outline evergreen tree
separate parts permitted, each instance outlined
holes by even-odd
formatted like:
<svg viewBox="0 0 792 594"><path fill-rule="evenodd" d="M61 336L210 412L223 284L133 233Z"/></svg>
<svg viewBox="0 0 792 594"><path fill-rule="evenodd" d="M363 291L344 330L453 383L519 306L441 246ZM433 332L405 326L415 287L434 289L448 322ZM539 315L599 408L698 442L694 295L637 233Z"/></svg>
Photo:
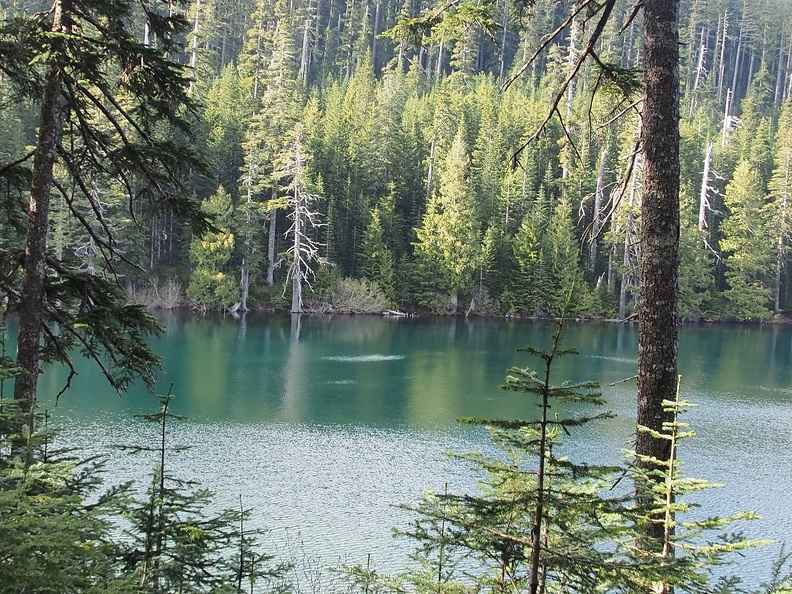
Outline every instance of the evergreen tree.
<svg viewBox="0 0 792 594"><path fill-rule="evenodd" d="M711 318L717 313L715 277L715 255L706 243L708 234L706 230L700 230L690 216L683 216L680 222L680 258L679 281L679 314L681 319L686 320L698 319L702 317ZM690 200L683 197L683 210L690 210Z"/></svg>
<svg viewBox="0 0 792 594"><path fill-rule="evenodd" d="M243 166L243 157L242 146L249 117L243 88L237 68L233 65L227 65L218 77L214 79L204 102L205 106L202 118L205 130L206 146L206 160L211 172L214 183L227 189L234 197L238 197L238 185L239 173Z"/></svg>
<svg viewBox="0 0 792 594"><path fill-rule="evenodd" d="M418 257L435 265L441 275L442 285L450 290L452 304L456 306L459 293L468 290L472 283L472 273L478 268L480 256L480 240L478 227L476 223L469 183L469 160L460 128L448 153L440 177L439 187L430 200L421 227L416 230L417 237L416 252Z"/></svg>
<svg viewBox="0 0 792 594"><path fill-rule="evenodd" d="M204 202L203 208L207 215L212 217L217 227L216 231L209 232L198 238L194 238L190 247L190 260L193 267L187 289L187 295L203 308L227 308L238 302L240 293L239 283L229 266L235 243L235 235L228 229L234 214L231 197L221 185L216 192Z"/></svg>
<svg viewBox="0 0 792 594"><path fill-rule="evenodd" d="M245 211L244 255L242 272L244 297L247 293L250 271L256 262L253 247L260 233L254 224L260 220L262 212L266 212L268 218L267 241L267 266L266 283L273 286L277 255L278 211L286 206L281 191L285 180L278 176L276 162L280 155L289 148L289 135L300 118L304 100L302 86L297 77L296 53L293 43L293 32L286 5L278 1L272 6L262 2L253 18L257 26L250 33L252 47L248 49L246 68L248 72L253 115L243 145L245 160L242 176L246 204ZM268 17L275 21L273 31L262 31Z"/></svg>
<svg viewBox="0 0 792 594"><path fill-rule="evenodd" d="M767 205L768 210L771 238L775 245L775 263L773 293L773 300L774 312L779 313L782 309L782 277L786 267L788 255L788 244L792 230L792 221L790 221L790 208L792 208L792 151L792 102L786 101L783 107L778 126L775 160L775 166L769 186L769 201Z"/></svg>
<svg viewBox="0 0 792 594"><path fill-rule="evenodd" d="M745 592L738 587L742 581L739 576L726 574L724 570L731 554L748 548L767 544L767 542L747 540L740 531L719 532L733 527L736 522L758 519L755 513L743 512L724 517L712 514L702 519L695 519L690 512L699 505L690 502L689 495L721 486L701 479L686 476L682 470L684 461L679 458L679 448L683 440L696 436L680 415L695 405L681 399L679 387L681 380L680 375L675 399L662 403L669 418L659 431L638 425L638 433L649 432L656 439L661 439L668 443L670 455L665 461L646 457L629 450L626 455L632 460L631 477L638 490L647 495L644 506L635 508L634 518L637 538L634 542L623 543L639 571L636 584L641 590L669 594L675 592ZM652 542L642 542L648 534L652 535ZM715 569L720 569L720 577L714 578ZM654 531L661 535L660 539L653 538ZM653 529L648 529L647 524L653 524Z"/></svg>
<svg viewBox="0 0 792 594"><path fill-rule="evenodd" d="M56 448L53 442L54 435L43 416L38 416L36 424L39 429L25 435L21 456L0 459L0 587L2 594L25 592L48 593L104 591L134 592L120 573L120 568L114 557L114 547L110 540L113 515L124 495L123 488L102 492L100 481L104 460L100 457L80 457L76 453ZM21 411L16 403L4 399L0 413L0 451L7 453L13 444L18 444L17 428L26 422L27 413ZM4 367L11 361L4 361L3 376L16 374L12 368Z"/></svg>
<svg viewBox="0 0 792 594"><path fill-rule="evenodd" d="M50 257L48 235L51 202L62 199L91 237L110 271L124 258L94 193L114 183L122 190L132 212L143 221L168 212L184 218L199 233L209 225L183 184L187 170L203 171L203 165L183 139L189 135L192 109L182 68L172 59L187 25L182 15L171 11L163 13L148 4L139 5L127 0L108 1L56 0L42 13L5 19L0 28L0 60L5 80L23 100L39 105L35 148L0 167L0 175L14 187L3 207L9 221L18 221L23 202L29 204L21 241L0 255L8 265L4 294L19 317L17 364L23 371L15 380L15 396L27 411L33 408L41 362L68 361L73 346L96 360L115 387L122 389L135 376L149 378L158 361L145 342L145 336L158 330L155 321L139 307L126 305L126 296L113 281L79 271L69 262ZM141 17L145 20L149 38L141 41L132 25ZM50 324L58 326L58 333L52 332Z"/></svg>
<svg viewBox="0 0 792 594"><path fill-rule="evenodd" d="M571 206L567 199L563 198L556 204L549 222L545 241L547 245L547 255L550 268L550 281L547 290L547 311L556 316L560 314L566 308L569 314L574 315L580 312L584 298L587 292L579 255L578 243L575 236L571 218Z"/></svg>
<svg viewBox="0 0 792 594"><path fill-rule="evenodd" d="M243 592L243 585L251 588L260 577L272 581L273 589L279 591L287 566L270 564L272 557L258 552L259 531L244 530L244 520L248 515L246 511L226 509L215 515L206 514L206 510L212 500L212 492L198 487L197 483L179 478L170 469L172 456L182 448L169 444L168 437L170 423L185 418L170 411L173 396L170 390L167 395L159 397L161 406L158 412L138 416L158 426L158 442L150 446L137 445L120 447L132 453L152 453L157 461L143 500L132 499L124 504L122 510L127 523L124 533L129 537L120 547L124 574L134 578L137 585L135 591L156 594L175 592Z"/></svg>
<svg viewBox="0 0 792 594"><path fill-rule="evenodd" d="M518 278L515 282L515 291L519 308L532 315L539 316L547 313L546 308L547 301L545 288L547 287L550 264L544 240L551 213L550 201L544 186L541 186L531 209L525 216L519 229L513 240L514 256L519 266L520 273Z"/></svg>
<svg viewBox="0 0 792 594"><path fill-rule="evenodd" d="M724 257L725 277L729 287L723 293L726 302L725 313L738 320L764 319L770 315L769 305L771 296L769 280L771 276L772 263L767 246L771 244L764 206L764 196L759 175L748 161L742 161L737 167L724 195L724 203L728 211L721 225L721 239L720 246Z"/></svg>
<svg viewBox="0 0 792 594"><path fill-rule="evenodd" d="M379 210L375 208L371 212L371 220L364 233L360 258L361 262L360 268L362 277L374 282L390 302L395 302L395 275L393 254L385 241L384 232L380 218Z"/></svg>

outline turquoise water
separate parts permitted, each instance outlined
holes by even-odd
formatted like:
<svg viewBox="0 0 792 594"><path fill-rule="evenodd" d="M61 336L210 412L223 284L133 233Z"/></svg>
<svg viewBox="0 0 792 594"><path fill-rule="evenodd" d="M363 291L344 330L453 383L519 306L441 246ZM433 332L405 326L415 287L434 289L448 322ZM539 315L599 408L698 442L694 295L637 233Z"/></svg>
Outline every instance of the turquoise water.
<svg viewBox="0 0 792 594"><path fill-rule="evenodd" d="M287 555L306 555L321 565L344 561L394 569L405 564L411 543L391 538L391 529L410 520L395 504L414 502L424 489L475 490L475 481L463 466L445 457L444 452L488 448L488 441L480 429L455 423L460 417L531 418L537 408L523 396L498 390L509 366L535 366L537 361L515 351L522 346L548 347L551 327L526 321L352 317L281 317L248 315L244 319L168 315L162 318L168 333L153 344L166 361L158 388L163 393L173 384L174 410L190 418L172 427L171 443L193 446L173 459L183 477L197 479L215 491L221 504L237 506L241 495L246 506L255 509L255 523L271 529L271 547ZM779 326L695 326L680 329L680 360L684 397L700 405L687 416L699 435L682 446L687 473L727 485L706 495L706 513L723 515L746 509L758 511L764 518L745 527L750 536L792 541L792 504L788 492L792 476L792 329ZM637 340L637 325L580 323L568 326L565 346L578 348L579 356L561 359L555 370L556 381L598 379L615 418L577 432L568 441L571 455L592 461L619 462L633 432ZM78 376L54 409L55 419L65 428L64 439L92 451L107 451L115 443L139 443L153 439L154 430L133 415L157 409L156 399L139 387L120 397L107 387L96 369L80 363ZM149 465L116 453L110 466L110 482L146 475ZM740 570L750 582L764 579L775 549L750 552ZM45 405L50 408L65 376L49 371L39 380Z"/></svg>

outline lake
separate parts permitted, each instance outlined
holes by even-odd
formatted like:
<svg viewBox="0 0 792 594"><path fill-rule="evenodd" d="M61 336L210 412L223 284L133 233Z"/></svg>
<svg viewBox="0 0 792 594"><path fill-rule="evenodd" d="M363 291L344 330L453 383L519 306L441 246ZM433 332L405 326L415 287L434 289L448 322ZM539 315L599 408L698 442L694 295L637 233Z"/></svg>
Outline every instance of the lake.
<svg viewBox="0 0 792 594"><path fill-rule="evenodd" d="M195 479L215 491L221 505L253 507L256 524L270 529L271 546L282 554L301 557L317 566L343 561L394 570L405 565L412 543L391 537L391 529L409 522L409 515L394 505L415 502L424 489L470 491L476 484L465 467L443 455L448 451L486 450L490 445L482 429L456 423L462 417L534 418L537 409L525 396L498 390L510 366L537 368L539 361L515 351L521 346L549 347L551 325L527 321L353 317L270 316L249 314L243 318L163 314L166 335L154 341L154 349L166 359L158 390L164 394L173 383L174 411L190 418L172 426L170 442L193 447L171 459L181 477ZM684 398L700 405L686 416L699 436L682 444L686 473L726 485L706 495L706 513L724 515L743 510L756 510L763 518L744 527L748 536L792 541L792 500L789 496L792 462L792 328L777 325L753 326L701 325L680 329L680 366ZM621 462L634 428L637 324L573 323L567 328L565 346L577 348L581 355L558 360L554 381L598 380L615 418L588 426L565 440L573 455L592 462ZM107 386L97 369L81 362L71 390L53 402L66 375L54 369L40 378L41 399L64 429L63 440L91 451L109 451L113 444L138 444L154 440L155 429L133 415L157 410L157 400L139 387L120 397ZM739 569L749 583L764 580L777 548L749 552ZM151 466L116 452L109 467L109 482L144 476Z"/></svg>

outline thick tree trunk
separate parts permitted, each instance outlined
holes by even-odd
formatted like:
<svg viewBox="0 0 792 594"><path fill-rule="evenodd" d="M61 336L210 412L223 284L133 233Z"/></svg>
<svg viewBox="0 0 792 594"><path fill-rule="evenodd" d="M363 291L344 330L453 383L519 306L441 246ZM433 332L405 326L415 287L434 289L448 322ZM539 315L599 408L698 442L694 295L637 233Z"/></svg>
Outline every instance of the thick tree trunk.
<svg viewBox="0 0 792 594"><path fill-rule="evenodd" d="M645 0L644 5L644 25L645 41L643 123L642 133L644 161L641 234L638 377L637 423L658 431L672 417L663 410L663 400L674 400L677 382L678 332L677 298L678 294L679 222L679 68L678 0ZM668 461L670 454L668 440L656 439L644 431L636 435L636 452L640 455ZM661 541L664 534L662 522L648 526L648 535Z"/></svg>
<svg viewBox="0 0 792 594"><path fill-rule="evenodd" d="M61 130L61 94L62 74L54 56L47 68L41 104L38 137L35 153L28 212L28 225L25 245L24 266L19 309L19 328L16 363L22 372L15 380L14 397L24 412L31 412L35 405L39 367L40 343L43 316L48 224L54 165L57 157L57 147ZM58 32L67 29L68 7L66 2L57 1L54 5L52 31ZM32 429L33 421L32 415L29 422Z"/></svg>

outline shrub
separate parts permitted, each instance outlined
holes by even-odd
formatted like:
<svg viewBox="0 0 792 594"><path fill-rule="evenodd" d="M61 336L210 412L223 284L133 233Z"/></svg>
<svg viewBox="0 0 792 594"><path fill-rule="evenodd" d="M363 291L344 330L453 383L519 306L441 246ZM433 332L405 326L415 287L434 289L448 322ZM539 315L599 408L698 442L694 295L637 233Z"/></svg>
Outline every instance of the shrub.
<svg viewBox="0 0 792 594"><path fill-rule="evenodd" d="M331 313L366 314L379 313L388 308L388 302L381 289L365 279L341 278L330 287L324 299L312 299L306 303L306 311L318 313Z"/></svg>

